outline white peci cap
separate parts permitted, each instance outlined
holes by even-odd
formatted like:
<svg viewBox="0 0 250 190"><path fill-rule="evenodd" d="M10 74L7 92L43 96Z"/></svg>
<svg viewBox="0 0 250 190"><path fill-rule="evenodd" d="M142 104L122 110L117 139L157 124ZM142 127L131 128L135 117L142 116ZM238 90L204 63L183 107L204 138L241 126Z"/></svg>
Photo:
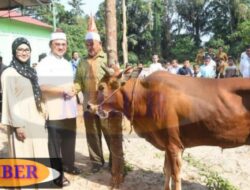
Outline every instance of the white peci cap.
<svg viewBox="0 0 250 190"><path fill-rule="evenodd" d="M51 40L50 38L51 41L56 40L65 40L66 41L67 40L66 35L65 33L61 32L53 32L51 35Z"/></svg>
<svg viewBox="0 0 250 190"><path fill-rule="evenodd" d="M100 42L101 41L100 36L98 33L94 32L88 32L85 37L86 42L88 40L95 40Z"/></svg>

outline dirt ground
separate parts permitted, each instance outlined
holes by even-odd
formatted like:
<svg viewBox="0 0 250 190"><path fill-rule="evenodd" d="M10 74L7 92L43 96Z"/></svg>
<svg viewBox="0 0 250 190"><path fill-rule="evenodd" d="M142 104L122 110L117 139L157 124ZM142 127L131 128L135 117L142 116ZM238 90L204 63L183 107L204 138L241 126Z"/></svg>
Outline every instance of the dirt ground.
<svg viewBox="0 0 250 190"><path fill-rule="evenodd" d="M135 133L129 134L126 130L124 133L124 146L125 160L129 169L129 171L120 189L123 190L159 190L163 189L164 181L163 171L164 153L155 148L143 139L138 137ZM229 180L231 184L232 184L240 190L249 190L250 178L250 146L244 146L232 149L221 150L220 148L204 146L194 148L186 149L183 155L184 157L189 156L206 165L209 170L218 172L220 176ZM80 176L66 175L71 180L71 185L63 189L66 190L104 190L109 189L109 184L110 174L106 163L105 167L97 174L92 174L90 171L91 164L89 160L83 123L80 117L78 119L78 128L76 144L76 165L84 171ZM199 174L199 169L183 161L182 178L182 184L183 190L209 190L205 185L204 176ZM0 157L6 157L8 146L7 148L6 130L0 125ZM104 140L103 139L104 156L107 161L108 159L108 151ZM124 122L127 127L129 122Z"/></svg>

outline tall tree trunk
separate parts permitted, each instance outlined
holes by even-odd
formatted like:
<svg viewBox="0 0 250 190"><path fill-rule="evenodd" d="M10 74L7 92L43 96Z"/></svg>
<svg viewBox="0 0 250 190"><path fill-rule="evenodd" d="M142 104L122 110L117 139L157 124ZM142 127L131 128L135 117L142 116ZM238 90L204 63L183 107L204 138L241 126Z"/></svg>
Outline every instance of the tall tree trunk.
<svg viewBox="0 0 250 190"><path fill-rule="evenodd" d="M123 20L123 40L122 44L123 54L123 63L126 69L126 66L128 62L128 52L127 37L127 23L126 8L126 0L122 0L122 4Z"/></svg>
<svg viewBox="0 0 250 190"><path fill-rule="evenodd" d="M196 46L199 47L201 42L200 37L200 25L199 20L198 18L194 26L194 38Z"/></svg>
<svg viewBox="0 0 250 190"><path fill-rule="evenodd" d="M169 0L164 0L164 36L165 34L164 38L163 49L162 53L163 57L168 58L170 54L169 49L170 51L171 37L171 20L169 11L169 7L170 5Z"/></svg>
<svg viewBox="0 0 250 190"><path fill-rule="evenodd" d="M158 54L160 57L161 51L161 33L161 14L160 7L161 1L159 0L155 0L152 5L153 7L153 34L154 38L153 45L153 52L154 54Z"/></svg>
<svg viewBox="0 0 250 190"><path fill-rule="evenodd" d="M109 133L110 139L110 148L112 164L111 173L112 176L110 185L114 188L119 188L119 186L123 181L124 173L123 175L124 167L123 153L122 142L122 127L121 125L122 121L122 117L114 118L113 119L110 115L109 119L109 123L110 129ZM116 64L118 60L117 59L117 31L116 10L116 0L106 0L106 30L107 44L108 64L111 65Z"/></svg>
<svg viewBox="0 0 250 190"><path fill-rule="evenodd" d="M117 57L117 29L116 10L116 1L114 0L106 0L106 28L107 48L106 46L108 57L108 65L116 64L118 62Z"/></svg>

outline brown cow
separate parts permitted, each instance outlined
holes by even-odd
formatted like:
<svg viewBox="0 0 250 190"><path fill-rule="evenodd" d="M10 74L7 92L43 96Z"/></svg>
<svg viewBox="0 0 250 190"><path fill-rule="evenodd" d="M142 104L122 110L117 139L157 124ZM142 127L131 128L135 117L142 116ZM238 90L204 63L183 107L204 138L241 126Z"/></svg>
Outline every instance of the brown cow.
<svg viewBox="0 0 250 190"><path fill-rule="evenodd" d="M117 77L111 77L105 76L99 86L99 98L102 102L98 107L99 112L102 109L107 111L116 110L123 112L128 119L132 121L135 130L138 135L144 138L156 147L166 152L164 170L166 175L165 182L165 190L170 190L170 178L172 177L174 184L174 190L181 190L181 156L184 149L185 148L203 145L219 146L223 148L229 148L243 145L250 144L250 80L241 78L213 79L194 78L185 76L173 75L163 71L156 72L144 79L130 79L122 86Z"/></svg>

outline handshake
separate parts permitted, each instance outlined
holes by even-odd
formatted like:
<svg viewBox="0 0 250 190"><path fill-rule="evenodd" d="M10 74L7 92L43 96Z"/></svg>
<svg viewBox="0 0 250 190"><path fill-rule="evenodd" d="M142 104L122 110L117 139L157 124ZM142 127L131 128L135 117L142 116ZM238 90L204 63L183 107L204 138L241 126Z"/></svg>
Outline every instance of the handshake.
<svg viewBox="0 0 250 190"><path fill-rule="evenodd" d="M63 89L63 95L64 99L70 99L76 95L77 93L77 91L75 87L74 86L74 85L66 87Z"/></svg>

